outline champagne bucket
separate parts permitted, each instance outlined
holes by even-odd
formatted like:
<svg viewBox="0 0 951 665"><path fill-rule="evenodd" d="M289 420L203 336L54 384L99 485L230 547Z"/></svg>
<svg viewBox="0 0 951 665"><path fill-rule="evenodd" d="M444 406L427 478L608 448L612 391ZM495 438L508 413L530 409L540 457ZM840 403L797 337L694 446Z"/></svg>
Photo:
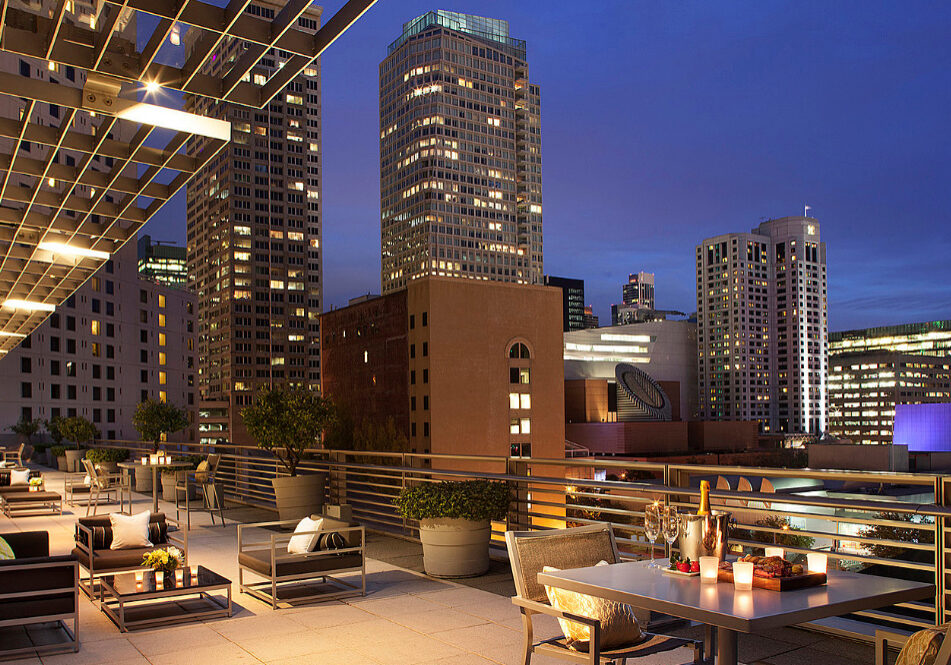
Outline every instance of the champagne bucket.
<svg viewBox="0 0 951 665"><path fill-rule="evenodd" d="M681 529L678 538L678 547L683 558L688 558L692 561L699 561L700 556L714 556L723 561L728 551L729 524L732 513L724 511L714 510L705 515L689 514L681 514Z"/></svg>

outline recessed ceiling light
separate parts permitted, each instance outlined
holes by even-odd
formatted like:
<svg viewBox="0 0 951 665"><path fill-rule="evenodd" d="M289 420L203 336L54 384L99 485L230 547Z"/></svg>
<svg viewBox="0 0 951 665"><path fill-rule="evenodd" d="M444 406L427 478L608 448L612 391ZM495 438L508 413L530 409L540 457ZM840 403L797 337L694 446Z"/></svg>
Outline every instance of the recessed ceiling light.
<svg viewBox="0 0 951 665"><path fill-rule="evenodd" d="M0 337L6 337L25 338L27 334L21 333L3 331L0 331Z"/></svg>
<svg viewBox="0 0 951 665"><path fill-rule="evenodd" d="M37 245L38 249L44 250L66 255L101 259L105 260L110 258L110 254L107 252L77 247L69 245L65 243L53 242L42 242Z"/></svg>
<svg viewBox="0 0 951 665"><path fill-rule="evenodd" d="M145 89L147 94L151 94L159 91L160 87L158 83L154 80L146 83Z"/></svg>
<svg viewBox="0 0 951 665"><path fill-rule="evenodd" d="M15 299L8 299L4 301L2 307L10 309L23 309L35 311L46 311L51 312L55 310L55 305L49 303L45 303Z"/></svg>

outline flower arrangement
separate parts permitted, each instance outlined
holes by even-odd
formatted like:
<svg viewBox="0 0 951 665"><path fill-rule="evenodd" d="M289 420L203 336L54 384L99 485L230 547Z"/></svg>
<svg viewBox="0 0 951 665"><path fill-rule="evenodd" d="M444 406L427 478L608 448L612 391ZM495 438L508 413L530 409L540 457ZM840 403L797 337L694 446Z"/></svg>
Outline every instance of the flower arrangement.
<svg viewBox="0 0 951 665"><path fill-rule="evenodd" d="M38 487L43 485L43 479L40 477L34 477L29 479L29 485L33 487Z"/></svg>
<svg viewBox="0 0 951 665"><path fill-rule="evenodd" d="M170 573L183 564L183 555L181 551L174 547L170 547L153 550L145 554L143 558L143 565L148 567L156 571L162 571L166 573Z"/></svg>

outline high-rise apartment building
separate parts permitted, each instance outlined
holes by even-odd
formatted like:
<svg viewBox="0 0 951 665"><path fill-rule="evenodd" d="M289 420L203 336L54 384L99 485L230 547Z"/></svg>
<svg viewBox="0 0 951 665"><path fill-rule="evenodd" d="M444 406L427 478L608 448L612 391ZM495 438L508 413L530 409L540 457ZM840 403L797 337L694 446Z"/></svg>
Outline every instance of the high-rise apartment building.
<svg viewBox="0 0 951 665"><path fill-rule="evenodd" d="M238 413L261 387L281 382L319 389L319 316L322 304L321 218L321 110L320 71L316 62L288 82L283 92L262 110L198 98L191 101L203 113L232 122L232 141L187 185L187 229L189 276L198 300L200 417L203 442L225 439L240 442L248 440ZM265 55L258 64L245 72L246 53L256 53L260 47L233 41L224 42L206 66L212 75L260 84L279 79L282 66L294 58L278 48ZM297 28L311 34L318 30L322 10L312 5L296 21ZM251 14L273 20L280 6L261 0L246 9Z"/></svg>
<svg viewBox="0 0 951 665"><path fill-rule="evenodd" d="M525 41L510 37L507 21L439 10L431 11L404 24L402 34L390 46L380 66L380 107L382 294L405 288L411 280L427 275L529 284L543 283L541 138L539 87L530 83Z"/></svg>
<svg viewBox="0 0 951 665"><path fill-rule="evenodd" d="M893 442L893 430L896 406L903 404L917 404L951 402L951 365L948 358L881 350L874 350L830 356L828 381L829 407L829 432L861 444L889 444Z"/></svg>
<svg viewBox="0 0 951 665"><path fill-rule="evenodd" d="M764 222L749 233L734 233L709 238L696 248L699 379L701 418L713 420L756 420L763 432L818 434L826 429L827 316L826 295L826 249L820 240L818 220L808 217L787 217Z"/></svg>
<svg viewBox="0 0 951 665"><path fill-rule="evenodd" d="M174 288L185 289L188 285L187 256L186 248L163 242L153 242L150 235L143 235L138 238L138 270L140 277Z"/></svg>
<svg viewBox="0 0 951 665"><path fill-rule="evenodd" d="M188 410L191 425L171 440L195 441L198 434L194 425L197 408L195 329L195 299L192 294L138 277L136 244L130 241L114 254L78 291L71 296L14 350L0 357L0 381L6 388L0 404L0 427L6 428L21 419L50 419L54 417L82 416L92 421L106 439L139 439L131 421L137 404L148 398L169 402Z"/></svg>
<svg viewBox="0 0 951 665"><path fill-rule="evenodd" d="M634 305L649 309L655 309L654 287L655 283L655 277L654 273L642 272L630 274L628 283L622 285L622 302L626 305Z"/></svg>
<svg viewBox="0 0 951 665"><path fill-rule="evenodd" d="M584 329L584 316L585 312L584 297L584 281L580 279L566 278L546 275L543 282L547 286L561 288L563 297L562 301L563 311L563 331L567 332Z"/></svg>

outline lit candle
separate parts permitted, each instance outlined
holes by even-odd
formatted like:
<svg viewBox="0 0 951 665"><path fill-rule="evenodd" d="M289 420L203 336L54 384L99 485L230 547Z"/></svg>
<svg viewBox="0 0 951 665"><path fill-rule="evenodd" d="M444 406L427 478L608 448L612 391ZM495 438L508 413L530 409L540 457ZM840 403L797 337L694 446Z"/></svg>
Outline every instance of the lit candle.
<svg viewBox="0 0 951 665"><path fill-rule="evenodd" d="M175 570L175 574L176 586L181 586L183 582L183 570L179 568Z"/></svg>
<svg viewBox="0 0 951 665"><path fill-rule="evenodd" d="M150 455L149 460L150 464L157 464L158 462L159 456L156 454L152 454L154 455Z"/></svg>
<svg viewBox="0 0 951 665"><path fill-rule="evenodd" d="M147 456L143 456L141 459L141 463L143 466L148 465L149 461L149 459Z"/></svg>
<svg viewBox="0 0 951 665"><path fill-rule="evenodd" d="M826 554L818 553L809 553L807 556L807 568L810 573L827 573L827 564L828 558Z"/></svg>
<svg viewBox="0 0 951 665"><path fill-rule="evenodd" d="M765 547L765 557L777 557L784 558L784 549L781 547Z"/></svg>
<svg viewBox="0 0 951 665"><path fill-rule="evenodd" d="M155 579L156 587L160 586L164 586L164 571L156 570L155 573Z"/></svg>
<svg viewBox="0 0 951 665"><path fill-rule="evenodd" d="M701 583L716 583L718 579L719 561L718 557L706 556L701 556L699 559Z"/></svg>
<svg viewBox="0 0 951 665"><path fill-rule="evenodd" d="M733 563L733 567L734 585L736 590L752 590L752 583L754 564L751 562L742 562L738 561Z"/></svg>
<svg viewBox="0 0 951 665"><path fill-rule="evenodd" d="M196 578L198 575L198 565L191 565L190 567L190 571L191 577Z"/></svg>
<svg viewBox="0 0 951 665"><path fill-rule="evenodd" d="M144 575L143 571L136 571L135 574L135 581L140 584L143 580Z"/></svg>

